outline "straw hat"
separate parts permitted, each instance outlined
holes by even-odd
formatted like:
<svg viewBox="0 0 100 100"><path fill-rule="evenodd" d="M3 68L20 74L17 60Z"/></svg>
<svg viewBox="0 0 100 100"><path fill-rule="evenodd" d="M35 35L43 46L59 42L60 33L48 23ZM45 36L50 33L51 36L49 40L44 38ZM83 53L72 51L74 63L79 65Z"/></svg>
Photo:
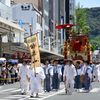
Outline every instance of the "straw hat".
<svg viewBox="0 0 100 100"><path fill-rule="evenodd" d="M75 64L78 62L80 62L81 65L83 62L82 60L75 60L74 63Z"/></svg>

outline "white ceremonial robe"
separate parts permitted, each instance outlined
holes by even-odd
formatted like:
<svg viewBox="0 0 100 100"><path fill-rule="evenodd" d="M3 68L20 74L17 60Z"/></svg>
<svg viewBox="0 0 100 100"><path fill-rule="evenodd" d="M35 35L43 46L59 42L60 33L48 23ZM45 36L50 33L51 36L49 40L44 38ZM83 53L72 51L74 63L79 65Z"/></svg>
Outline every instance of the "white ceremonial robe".
<svg viewBox="0 0 100 100"><path fill-rule="evenodd" d="M74 85L74 79L73 79L76 75L76 70L74 65L72 63L70 66L68 65L65 66L64 73L64 78L66 75L66 84L65 84L67 88L67 91L68 89L71 93L73 91Z"/></svg>
<svg viewBox="0 0 100 100"><path fill-rule="evenodd" d="M29 69L28 76L30 79L31 87L31 91L32 95L35 91L35 93L39 93L43 91L42 90L41 79L45 79L44 71L43 71L42 67L35 67L36 73L38 73L35 78L35 73L34 75L35 71L34 73L34 67L33 69Z"/></svg>
<svg viewBox="0 0 100 100"><path fill-rule="evenodd" d="M95 81L99 81L99 65L94 65L94 71L93 75L95 76Z"/></svg>
<svg viewBox="0 0 100 100"><path fill-rule="evenodd" d="M29 83L27 77L29 68L26 64L26 66L22 65L21 67L20 65L18 76L20 76L21 80L21 92L24 93L24 92L27 93L29 88Z"/></svg>

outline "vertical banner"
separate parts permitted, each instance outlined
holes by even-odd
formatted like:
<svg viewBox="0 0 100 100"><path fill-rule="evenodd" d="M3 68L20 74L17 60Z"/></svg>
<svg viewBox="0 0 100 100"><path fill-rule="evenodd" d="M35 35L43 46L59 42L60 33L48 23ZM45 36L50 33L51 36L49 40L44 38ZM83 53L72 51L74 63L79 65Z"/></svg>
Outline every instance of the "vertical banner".
<svg viewBox="0 0 100 100"><path fill-rule="evenodd" d="M31 64L30 69L34 68L35 67L40 67L40 56L39 47L38 43L37 34L35 34L27 38L26 39L27 44L31 55L32 60L31 58Z"/></svg>

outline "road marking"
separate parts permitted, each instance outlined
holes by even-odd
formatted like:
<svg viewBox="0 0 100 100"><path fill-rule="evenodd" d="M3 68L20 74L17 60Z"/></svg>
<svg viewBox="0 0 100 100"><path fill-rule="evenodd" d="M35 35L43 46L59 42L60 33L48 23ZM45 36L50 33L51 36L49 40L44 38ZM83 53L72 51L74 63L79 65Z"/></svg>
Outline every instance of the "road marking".
<svg viewBox="0 0 100 100"><path fill-rule="evenodd" d="M10 99L0 99L1 100L12 100Z"/></svg>
<svg viewBox="0 0 100 100"><path fill-rule="evenodd" d="M44 94L43 93L39 93L42 94L39 96L40 98L30 98L30 96L28 96L24 98L18 99L19 100L32 99L33 99L37 100L35 99L39 100L43 100L47 98L49 98L62 92L64 92L65 89L61 89L63 90L59 90L58 92L53 92L54 94L47 95L45 98L44 96L40 96ZM40 97L44 97L42 98ZM35 97L35 96L34 95L34 97Z"/></svg>
<svg viewBox="0 0 100 100"><path fill-rule="evenodd" d="M16 89L17 88L9 88L11 89L1 90L0 91L0 92L4 92Z"/></svg>
<svg viewBox="0 0 100 100"><path fill-rule="evenodd" d="M8 97L4 97L7 99L11 99L16 98L14 96L10 96ZM17 97L17 99L21 98L22 97Z"/></svg>
<svg viewBox="0 0 100 100"><path fill-rule="evenodd" d="M37 99L39 100L43 100L51 97L60 93L64 92L65 88L53 94L47 96L41 99Z"/></svg>
<svg viewBox="0 0 100 100"><path fill-rule="evenodd" d="M16 89L18 90L11 91L11 93L21 91L21 89Z"/></svg>
<svg viewBox="0 0 100 100"><path fill-rule="evenodd" d="M95 88L90 91L91 92L99 92L100 88Z"/></svg>

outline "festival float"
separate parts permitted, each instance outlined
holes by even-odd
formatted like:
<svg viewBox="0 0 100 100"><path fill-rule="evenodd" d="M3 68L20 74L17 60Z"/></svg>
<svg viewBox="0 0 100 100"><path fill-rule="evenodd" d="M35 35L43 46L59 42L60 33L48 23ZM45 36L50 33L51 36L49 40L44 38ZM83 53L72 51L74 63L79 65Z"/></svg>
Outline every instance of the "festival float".
<svg viewBox="0 0 100 100"><path fill-rule="evenodd" d="M86 10L82 8L81 9L79 4L75 11L75 15L70 15L72 16L72 20L71 18L73 24L65 24L54 27L57 29L64 29L66 34L68 35L69 34L68 38L65 42L64 40L63 51L64 59L80 60L86 60L90 61L91 59L91 46L89 40L89 34L91 33L89 33L91 30L89 26L87 26L86 21ZM75 26L74 27L74 28L71 27ZM66 31L67 29L67 33Z"/></svg>

